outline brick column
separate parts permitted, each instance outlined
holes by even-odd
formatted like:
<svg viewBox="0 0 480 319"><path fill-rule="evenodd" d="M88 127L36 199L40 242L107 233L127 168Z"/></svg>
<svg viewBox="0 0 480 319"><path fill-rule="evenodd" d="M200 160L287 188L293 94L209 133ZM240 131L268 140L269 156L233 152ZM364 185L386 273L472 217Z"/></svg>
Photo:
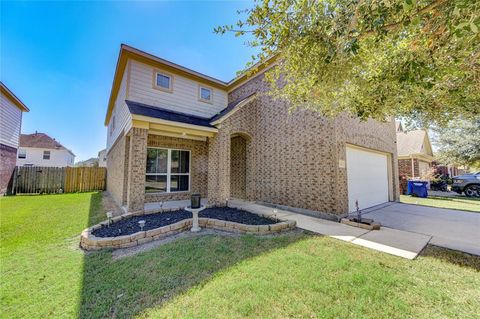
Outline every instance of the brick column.
<svg viewBox="0 0 480 319"><path fill-rule="evenodd" d="M129 145L128 164L127 199L127 208L129 212L134 212L143 211L145 198L145 180L146 162L147 144L148 130L141 128L132 128L130 132Z"/></svg>
<svg viewBox="0 0 480 319"><path fill-rule="evenodd" d="M7 191L8 185L11 179L16 165L17 155L17 149L0 143L0 195L4 195Z"/></svg>
<svg viewBox="0 0 480 319"><path fill-rule="evenodd" d="M210 205L217 205L221 206L226 204L226 199L230 197L230 136L226 132L220 131L214 138L209 138L208 169L208 201Z"/></svg>

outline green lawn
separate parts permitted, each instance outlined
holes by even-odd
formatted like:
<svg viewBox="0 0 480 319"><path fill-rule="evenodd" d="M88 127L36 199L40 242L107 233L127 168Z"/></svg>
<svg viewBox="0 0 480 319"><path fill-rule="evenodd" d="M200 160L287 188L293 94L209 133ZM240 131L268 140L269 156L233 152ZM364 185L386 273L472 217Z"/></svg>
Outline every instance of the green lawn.
<svg viewBox="0 0 480 319"><path fill-rule="evenodd" d="M191 239L181 239L134 256L113 261L109 251L84 254L78 247L79 233L88 225L103 219L100 193L9 197L0 199L1 213L1 251L1 318L231 318L240 317L263 318L309 317L338 318L476 318L480 305L480 258L430 247L423 256L410 261L332 239L299 232L289 233L274 237L256 237L252 236L228 237L210 235Z"/></svg>
<svg viewBox="0 0 480 319"><path fill-rule="evenodd" d="M403 203L414 204L443 208L464 210L469 211L476 212L480 212L480 200L478 199L462 197L438 197L430 196L427 198L422 198L414 197L406 195L401 195L399 200Z"/></svg>

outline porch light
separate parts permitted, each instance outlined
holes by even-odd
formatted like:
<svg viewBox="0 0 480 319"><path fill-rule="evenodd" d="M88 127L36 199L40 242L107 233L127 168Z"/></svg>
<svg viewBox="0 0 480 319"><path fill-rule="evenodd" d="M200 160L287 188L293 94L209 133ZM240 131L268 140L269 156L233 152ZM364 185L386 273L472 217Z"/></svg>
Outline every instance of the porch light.
<svg viewBox="0 0 480 319"><path fill-rule="evenodd" d="M144 220L140 220L138 223L140 227L140 228L142 232L145 225L146 221Z"/></svg>

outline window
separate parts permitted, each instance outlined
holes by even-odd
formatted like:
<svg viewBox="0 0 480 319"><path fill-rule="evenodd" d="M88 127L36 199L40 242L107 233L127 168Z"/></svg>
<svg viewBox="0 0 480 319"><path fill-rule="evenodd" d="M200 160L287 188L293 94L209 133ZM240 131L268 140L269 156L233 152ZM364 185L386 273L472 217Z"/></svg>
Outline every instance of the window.
<svg viewBox="0 0 480 319"><path fill-rule="evenodd" d="M46 160L50 160L50 151L45 150L44 152L43 150L43 159Z"/></svg>
<svg viewBox="0 0 480 319"><path fill-rule="evenodd" d="M26 159L26 150L24 149L19 149L18 152L18 158L21 159Z"/></svg>
<svg viewBox="0 0 480 319"><path fill-rule="evenodd" d="M145 190L147 193L160 192L172 192L189 191L190 175L189 169L190 163L190 151L182 150L148 148L147 151L146 174L146 181Z"/></svg>
<svg viewBox="0 0 480 319"><path fill-rule="evenodd" d="M173 91L172 90L172 86L173 78L171 75L161 72L154 72L155 76L154 81L154 88L155 88L169 92Z"/></svg>
<svg viewBox="0 0 480 319"><path fill-rule="evenodd" d="M209 103L212 102L212 89L204 87L200 87L199 90L199 97L200 101L209 102Z"/></svg>

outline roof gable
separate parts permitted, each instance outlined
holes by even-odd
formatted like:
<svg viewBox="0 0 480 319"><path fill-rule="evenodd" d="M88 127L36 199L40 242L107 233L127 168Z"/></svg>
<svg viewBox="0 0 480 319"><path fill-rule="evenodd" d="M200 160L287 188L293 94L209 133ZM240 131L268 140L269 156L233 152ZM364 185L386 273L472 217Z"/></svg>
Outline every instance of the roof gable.
<svg viewBox="0 0 480 319"><path fill-rule="evenodd" d="M29 110L27 106L17 97L16 98L15 94L6 87L3 82L0 81L0 86L1 94L5 96L16 106L23 112L29 112Z"/></svg>
<svg viewBox="0 0 480 319"><path fill-rule="evenodd" d="M424 130L415 130L406 132L404 131L397 132L397 148L398 156L410 156L416 154L424 154L428 155L433 156L433 153L430 141L427 132Z"/></svg>
<svg viewBox="0 0 480 319"><path fill-rule="evenodd" d="M58 150L65 150L75 156L73 152L64 146L53 138L44 133L34 133L32 134L21 134L20 136L19 147L27 148L29 147L34 148L38 148Z"/></svg>
<svg viewBox="0 0 480 319"><path fill-rule="evenodd" d="M104 124L108 125L121 84L123 76L127 67L128 60L135 60L151 66L157 68L192 79L198 82L221 90L230 91L236 88L242 83L266 70L277 62L277 56L273 56L265 61L254 65L250 68L251 72L243 72L229 82L225 82L220 80L203 74L145 52L126 45L122 44L120 49L111 90L107 111Z"/></svg>

